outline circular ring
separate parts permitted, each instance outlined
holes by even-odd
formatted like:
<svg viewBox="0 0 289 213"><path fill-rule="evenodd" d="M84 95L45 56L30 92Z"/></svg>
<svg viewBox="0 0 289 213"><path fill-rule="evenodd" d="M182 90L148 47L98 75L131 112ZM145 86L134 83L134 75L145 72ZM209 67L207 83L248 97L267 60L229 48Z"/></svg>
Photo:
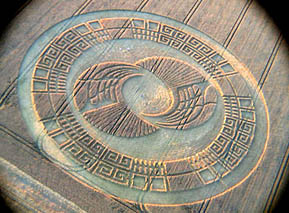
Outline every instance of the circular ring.
<svg viewBox="0 0 289 213"><path fill-rule="evenodd" d="M256 81L248 69L223 47L204 34L184 24L167 18L145 13L126 11L105 11L85 14L62 21L48 30L36 40L25 56L20 70L18 90L23 117L40 150L44 155L67 171L78 180L93 188L109 195L133 202L155 205L179 205L192 203L221 195L239 185L247 179L259 164L265 151L269 134L268 110L262 93L258 88ZM147 111L140 112L144 105L135 105L130 92L133 88L146 88L160 88L159 92L148 92L148 98L137 99L136 103L145 103L151 100ZM162 110L158 101L154 101L154 97L163 98Z"/></svg>

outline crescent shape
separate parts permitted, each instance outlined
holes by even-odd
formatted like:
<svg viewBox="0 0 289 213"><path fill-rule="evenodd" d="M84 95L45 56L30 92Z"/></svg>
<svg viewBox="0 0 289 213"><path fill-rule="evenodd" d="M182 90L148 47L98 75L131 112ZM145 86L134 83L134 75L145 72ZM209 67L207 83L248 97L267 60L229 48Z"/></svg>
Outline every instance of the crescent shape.
<svg viewBox="0 0 289 213"><path fill-rule="evenodd" d="M153 117L162 117L165 121L156 123L158 126L166 128L185 129L197 126L203 123L209 119L213 112L216 104L216 93L212 86L206 88L205 93L205 97L213 100L210 102L204 102L204 96L198 85L206 82L206 78L196 69L190 65L182 61L168 57L150 57L137 62L137 65L153 73L166 84L170 91L172 98L172 103L168 109L161 113L155 114L143 114L144 116ZM212 88L209 91L208 88Z"/></svg>
<svg viewBox="0 0 289 213"><path fill-rule="evenodd" d="M83 72L75 83L74 90L74 96L75 104L82 113L84 117L88 122L102 131L112 135L126 137L137 137L150 134L159 128L149 122L145 121L135 114L125 103L122 93L122 89L123 85L128 79L143 75L137 72L138 67L131 64L123 63L114 63L110 62L108 63L103 63L94 65ZM89 104L94 106L93 109L86 110L85 108L89 101Z"/></svg>

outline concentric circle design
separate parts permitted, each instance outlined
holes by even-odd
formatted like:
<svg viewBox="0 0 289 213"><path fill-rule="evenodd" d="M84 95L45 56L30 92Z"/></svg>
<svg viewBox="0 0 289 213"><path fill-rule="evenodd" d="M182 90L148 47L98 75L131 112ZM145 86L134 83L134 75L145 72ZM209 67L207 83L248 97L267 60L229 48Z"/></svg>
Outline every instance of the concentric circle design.
<svg viewBox="0 0 289 213"><path fill-rule="evenodd" d="M86 185L109 195L133 202L155 205L181 205L195 202L221 195L242 183L257 167L265 151L269 129L268 114L265 101L252 75L245 66L220 45L202 33L183 24L164 17L144 13L125 11L106 11L86 14L68 19L54 26L37 39L25 56L20 72L18 90L23 116L40 150L44 155L67 171L78 180Z"/></svg>

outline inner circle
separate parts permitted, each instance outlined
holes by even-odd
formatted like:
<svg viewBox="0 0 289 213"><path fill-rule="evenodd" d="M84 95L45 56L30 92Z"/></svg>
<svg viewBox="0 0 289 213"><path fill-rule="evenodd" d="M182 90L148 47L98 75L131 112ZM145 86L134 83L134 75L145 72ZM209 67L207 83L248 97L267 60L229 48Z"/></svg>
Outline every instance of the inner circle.
<svg viewBox="0 0 289 213"><path fill-rule="evenodd" d="M129 80L125 83L122 91L127 104L135 113L139 115L144 114L160 114L164 112L169 108L173 101L172 97L169 90L164 83L153 74L143 69L140 70L143 75L133 79Z"/></svg>

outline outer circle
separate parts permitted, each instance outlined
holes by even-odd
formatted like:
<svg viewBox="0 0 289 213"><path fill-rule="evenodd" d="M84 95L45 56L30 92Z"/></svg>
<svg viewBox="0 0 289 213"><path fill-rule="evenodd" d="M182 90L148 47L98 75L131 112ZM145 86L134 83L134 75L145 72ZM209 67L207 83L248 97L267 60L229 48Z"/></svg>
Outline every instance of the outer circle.
<svg viewBox="0 0 289 213"><path fill-rule="evenodd" d="M27 53L22 63L19 76L18 92L20 99L21 110L28 127L36 142L41 152L51 160L66 170L80 181L95 189L110 195L126 200L155 205L179 205L197 202L208 198L219 196L238 186L247 179L258 166L266 149L269 132L269 123L268 110L262 93L259 89L253 75L235 57L216 42L202 33L186 25L170 19L150 14L128 11L105 11L89 13L68 19L57 24L48 30L36 40ZM61 135L57 129L53 129L54 125L48 126L49 116L43 117L37 111L45 96L47 87L45 70L51 70L49 68L38 66L47 50L49 44L64 35L62 32L85 23L91 24L91 31L97 28L95 20L110 19L116 18L135 20L145 20L143 28L149 27L150 22L159 24L158 30L162 29L167 40L163 40L171 48L182 50L184 54L198 57L188 48L184 48L185 44L189 38L195 38L190 47L196 44L196 49L206 57L216 62L222 72L213 76L217 79L223 79L234 84L234 75L238 76L246 82L247 87L242 89L237 88L242 94L231 99L232 94L228 95L224 90L224 100L230 99L230 106L238 102L239 123L236 134L232 139L231 145L226 148L230 150L222 160L218 159L214 163L196 168L197 163L207 158L198 153L198 155L178 160L173 162L187 162L195 170L194 174L202 180L202 184L183 189L171 190L172 177L185 174L185 171L170 176L168 168L169 161L160 162L132 159L129 165L130 169L135 165L152 171L145 176L138 172L127 174L134 179L123 185L123 174L118 169L125 168L127 160L122 156L107 155L108 151L102 153L107 160L118 161L118 167L111 172L104 173L109 168L101 169L96 161L83 157L83 150L71 149L69 144L71 140L62 140ZM245 135L252 139L248 146L239 143L243 136L237 135L240 127L247 122L248 115L253 128L252 135ZM140 188L136 183L136 177L144 177L146 188ZM224 168L232 168L228 173L219 171L216 165L221 162ZM232 123L233 114L224 124L225 128L229 127ZM200 61L200 68L206 72L206 62ZM154 174L153 170L162 168L162 176ZM61 121L56 117L52 122L62 126ZM58 108L54 113L58 116L62 116ZM238 158L234 166L233 157ZM187 40L181 40L185 33ZM63 101L60 96L54 100ZM40 68L44 70L35 75ZM137 33L133 39L139 39ZM74 160L81 155L82 159ZM181 42L181 46L177 46L177 42ZM129 28L124 23L123 28ZM247 133L244 128L241 133ZM58 53L54 51L56 59ZM69 149L71 154L65 153ZM158 34L156 39L161 39ZM79 161L83 159L83 165ZM160 179L163 183L157 183ZM164 26L169 27L164 30ZM62 64L64 68L67 64ZM211 178L212 174L216 176ZM237 144L233 149L233 145Z"/></svg>

